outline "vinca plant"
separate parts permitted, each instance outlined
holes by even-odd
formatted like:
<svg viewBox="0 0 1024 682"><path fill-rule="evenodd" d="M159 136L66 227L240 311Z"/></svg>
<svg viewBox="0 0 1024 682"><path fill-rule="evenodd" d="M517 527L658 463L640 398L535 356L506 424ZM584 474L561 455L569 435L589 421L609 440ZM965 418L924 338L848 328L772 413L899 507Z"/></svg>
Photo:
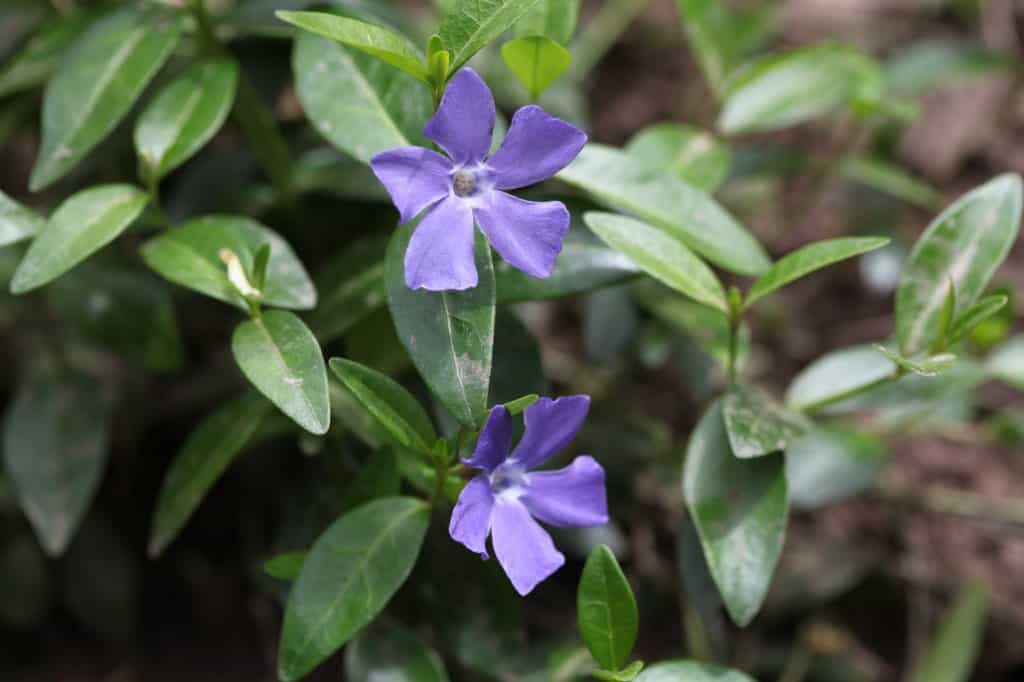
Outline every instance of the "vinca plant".
<svg viewBox="0 0 1024 682"><path fill-rule="evenodd" d="M25 633L58 611L108 641L114 660L136 660L94 679L265 679L714 682L830 680L967 680L978 653L993 588L982 581L952 580L931 593L945 613L916 625L916 646L872 655L823 605L859 589L868 568L811 543L809 574L793 570L788 533L856 500L1021 526L1020 500L991 500L954 486L928 490L887 474L897 445L947 433L954 422L970 438L1024 439L1014 391L1024 389L1024 337L1013 335L1015 287L1001 269L1018 239L1024 187L1009 165L941 190L899 160L898 141L924 114L926 96L950 78L1018 77L1019 57L979 47L970 51L923 44L886 57L833 38L794 44L779 39L781 3L615 0L106 0L14 1L0 11L0 140L8 160L0 202L0 268L6 285L0 315L6 353L0 506L0 622ZM610 78L644 75L627 57L632 26L648 12L703 97L691 113L641 117L610 133L596 122L622 96ZM152 663L149 634L184 607L173 597L138 603L152 589L181 594L187 584L200 613L209 601L233 604L208 635L227 650L239 622L258 622L260 643L246 642L246 663L235 673ZM805 314L799 293L844 277L823 320L874 316L844 338L812 323L811 357L783 341ZM0 665L5 680L33 678L17 659ZM857 197L837 219L828 200L839 191ZM814 605L796 619L786 592ZM785 237L765 227L767 214L780 215ZM778 194L782 182L799 182L796 200Z"/></svg>

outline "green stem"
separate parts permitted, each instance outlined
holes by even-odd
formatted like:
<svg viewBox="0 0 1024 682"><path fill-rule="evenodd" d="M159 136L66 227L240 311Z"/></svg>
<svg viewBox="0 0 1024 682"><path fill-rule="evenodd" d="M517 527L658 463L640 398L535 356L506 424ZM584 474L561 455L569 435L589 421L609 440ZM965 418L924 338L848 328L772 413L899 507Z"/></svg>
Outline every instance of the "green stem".
<svg viewBox="0 0 1024 682"><path fill-rule="evenodd" d="M813 416L834 405L844 402L849 399L870 391L878 387L902 378L905 372L898 368L892 372L871 382L858 386L810 403L800 407L803 413Z"/></svg>
<svg viewBox="0 0 1024 682"><path fill-rule="evenodd" d="M586 26L572 46L573 62L569 76L572 80L579 81L584 78L611 48L636 17L648 4L650 0L608 0L599 12Z"/></svg>

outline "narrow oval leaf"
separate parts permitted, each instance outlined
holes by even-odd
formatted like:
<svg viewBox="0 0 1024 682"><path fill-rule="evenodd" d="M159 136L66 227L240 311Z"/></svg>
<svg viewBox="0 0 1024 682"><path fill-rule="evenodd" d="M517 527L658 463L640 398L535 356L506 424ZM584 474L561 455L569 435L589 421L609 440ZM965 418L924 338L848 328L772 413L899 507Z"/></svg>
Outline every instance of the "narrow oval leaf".
<svg viewBox="0 0 1024 682"><path fill-rule="evenodd" d="M176 455L163 481L159 495L150 533L148 552L150 557L159 556L181 530L209 491L231 463L249 443L271 410L271 404L260 395L250 394L225 405L203 420L191 434Z"/></svg>
<svg viewBox="0 0 1024 682"><path fill-rule="evenodd" d="M873 237L864 238L841 238L813 243L791 252L774 264L772 268L758 278L746 297L745 306L748 307L761 298L810 273L840 261L883 247L889 243L889 238Z"/></svg>
<svg viewBox="0 0 1024 682"><path fill-rule="evenodd" d="M790 499L795 507L813 509L842 500L861 492L873 485L886 464L887 454L884 443L876 436L855 430L845 426L838 425L818 428L793 441L786 450L786 472Z"/></svg>
<svg viewBox="0 0 1024 682"><path fill-rule="evenodd" d="M45 224L45 220L35 212L15 201L0 191L0 248L34 237L41 231Z"/></svg>
<svg viewBox="0 0 1024 682"><path fill-rule="evenodd" d="M1022 208L1022 182L1019 175L1007 174L998 177L964 195L939 215L917 241L907 260L896 299L896 330L903 356L910 356L930 348L938 331L938 325L950 282L954 285L959 306L964 307L972 305L984 290L995 271L1006 257L1018 234Z"/></svg>
<svg viewBox="0 0 1024 682"><path fill-rule="evenodd" d="M45 82L57 67L66 48L82 33L91 17L90 13L83 11L64 16L44 26L14 55L7 60L0 71L0 97L31 88Z"/></svg>
<svg viewBox="0 0 1024 682"><path fill-rule="evenodd" d="M380 612L411 572L421 547L429 519L429 508L420 500L396 497L373 501L342 516L319 537L303 563L301 572L290 593L285 613L279 649L279 677L284 682L300 679L339 648Z"/></svg>
<svg viewBox="0 0 1024 682"><path fill-rule="evenodd" d="M308 323L323 345L341 336L385 304L384 281L384 258L387 242L385 234L354 241L328 260L327 264L317 273L315 282L319 297L318 306L307 317Z"/></svg>
<svg viewBox="0 0 1024 682"><path fill-rule="evenodd" d="M512 26L537 4L538 0L453 0L452 5L442 20L439 32L445 48L451 53L450 73L455 73L477 52L485 47Z"/></svg>
<svg viewBox="0 0 1024 682"><path fill-rule="evenodd" d="M14 275L10 288L12 293L21 294L49 283L115 239L136 219L149 201L149 196L133 185L102 185L81 191L64 201L55 211L29 248Z"/></svg>
<svg viewBox="0 0 1024 682"><path fill-rule="evenodd" d="M287 311L274 310L263 313L261 317L241 323L235 330L232 339L232 349L239 367L252 384L284 413L305 429L318 436L327 432L330 419L330 409L326 370L320 348L313 334L297 316Z"/></svg>
<svg viewBox="0 0 1024 682"><path fill-rule="evenodd" d="M660 123L648 127L638 132L628 143L625 149L632 156L648 167L672 172L697 189L706 192L714 192L727 177L731 161L731 154L728 148L708 132L676 123Z"/></svg>
<svg viewBox="0 0 1024 682"><path fill-rule="evenodd" d="M589 212L584 215L584 221L596 234L613 248L627 256L647 273L669 286L699 302L727 313L729 308L724 289L711 269L702 261L679 239L665 231L629 217L607 213Z"/></svg>
<svg viewBox="0 0 1024 682"><path fill-rule="evenodd" d="M135 147L140 160L152 178L159 179L183 163L201 149L220 129L233 105L238 76L238 65L233 59L221 58L197 63L161 90L146 109L138 121L134 135Z"/></svg>
<svg viewBox="0 0 1024 682"><path fill-rule="evenodd" d="M99 485L108 455L109 441L110 404L97 390L95 380L79 375L64 374L39 376L21 388L8 410L4 421L3 444L4 465L18 500L45 551L52 557L62 554L77 530Z"/></svg>
<svg viewBox="0 0 1024 682"><path fill-rule="evenodd" d="M347 648L345 654L345 679L350 682L449 682L449 676L438 654L413 633L402 628L392 626L385 628L372 628L354 639Z"/></svg>
<svg viewBox="0 0 1024 682"><path fill-rule="evenodd" d="M600 545L592 551L584 567L577 594L577 619L583 640L591 654L601 667L611 671L621 670L628 662L638 633L638 609L632 590L613 553L607 545Z"/></svg>
<svg viewBox="0 0 1024 682"><path fill-rule="evenodd" d="M749 460L739 460L731 450L723 419L721 403L716 401L705 413L690 439L684 465L684 496L698 531L711 574L732 620L741 627L747 625L757 613L766 595L783 543L788 513L787 486L782 453Z"/></svg>
<svg viewBox="0 0 1024 682"><path fill-rule="evenodd" d="M262 302L270 306L301 310L314 308L317 300L316 290L303 265L287 242L270 229L245 217L224 215L198 218L149 240L142 246L142 256L147 264L166 279L247 311L248 305L228 278L227 270L219 255L222 249L229 249L237 256L246 272L252 272L256 256L263 245L269 245L270 253Z"/></svg>
<svg viewBox="0 0 1024 682"><path fill-rule="evenodd" d="M555 82L569 67L572 61L571 54L557 42L544 36L537 35L517 38L502 45L501 54L504 62L530 94L534 101Z"/></svg>
<svg viewBox="0 0 1024 682"><path fill-rule="evenodd" d="M514 31L515 36L531 36L538 35L545 36L563 45L568 45L572 39L576 29L580 8L581 0L541 0L515 24Z"/></svg>
<svg viewBox="0 0 1024 682"><path fill-rule="evenodd" d="M896 364L881 354L870 343L832 351L819 358L797 375L787 390L786 404L793 409L806 410L820 404L833 402L839 406L844 396L858 392L867 386L891 378L896 370Z"/></svg>
<svg viewBox="0 0 1024 682"><path fill-rule="evenodd" d="M746 275L760 274L769 268L771 263L761 246L732 216L708 195L697 190L672 173L655 171L624 152L604 145L589 143L575 161L558 174L558 178L587 192L601 203L627 212L658 227L681 241L698 254L729 271Z"/></svg>
<svg viewBox="0 0 1024 682"><path fill-rule="evenodd" d="M1009 297L1003 294L997 294L984 297L958 315L953 322L950 332L947 345L952 345L957 343L968 335L980 324L1003 309L1009 301Z"/></svg>
<svg viewBox="0 0 1024 682"><path fill-rule="evenodd" d="M425 144L421 130L433 111L430 91L416 83L414 79L371 56L309 33L301 33L296 40L292 60L297 93L305 111L314 127L332 144L365 164L380 151L417 144Z"/></svg>
<svg viewBox="0 0 1024 682"><path fill-rule="evenodd" d="M126 114L149 82L170 55L177 43L180 31L179 17L151 7L127 7L92 24L66 53L53 79L49 83L43 98L41 148L31 175L30 188L35 191L45 188L70 171L92 148L106 137Z"/></svg>
<svg viewBox="0 0 1024 682"><path fill-rule="evenodd" d="M648 667L636 678L636 682L755 682L752 678L743 673L714 664L691 661L670 661L652 665Z"/></svg>
<svg viewBox="0 0 1024 682"><path fill-rule="evenodd" d="M737 384L730 388L722 400L722 410L726 429L732 450L736 457L745 458L757 457L785 450L790 443L808 431L812 424L801 415L789 411L777 403L761 390L751 386Z"/></svg>
<svg viewBox="0 0 1024 682"><path fill-rule="evenodd" d="M972 670L979 651L988 615L990 597L988 588L983 583L972 583L963 589L950 609L944 614L938 630L925 655L911 678L913 682L965 682L970 679Z"/></svg>
<svg viewBox="0 0 1024 682"><path fill-rule="evenodd" d="M396 231L388 247L385 274L389 307L400 338L422 377L441 402L461 424L469 428L478 428L487 410L494 339L495 313L495 282L490 247L480 234L476 234L475 253L479 282L477 287L464 291L433 292L409 289L405 284L404 256L415 225L404 225Z"/></svg>

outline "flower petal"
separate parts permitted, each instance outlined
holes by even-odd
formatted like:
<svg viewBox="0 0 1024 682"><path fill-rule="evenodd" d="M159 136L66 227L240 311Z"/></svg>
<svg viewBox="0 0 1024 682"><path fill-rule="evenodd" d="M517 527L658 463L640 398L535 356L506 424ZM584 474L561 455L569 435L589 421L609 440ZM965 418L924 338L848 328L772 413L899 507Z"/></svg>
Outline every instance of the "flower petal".
<svg viewBox="0 0 1024 682"><path fill-rule="evenodd" d="M529 202L499 191L492 191L475 208L475 215L483 232L502 258L514 267L534 277L543 278L550 276L562 247L563 240L570 224L569 212L561 202Z"/></svg>
<svg viewBox="0 0 1024 682"><path fill-rule="evenodd" d="M437 111L424 130L424 135L444 149L455 163L461 165L476 163L482 161L489 151L495 120L495 106L493 97L489 88L475 71L467 67L462 69L451 78Z"/></svg>
<svg viewBox="0 0 1024 682"><path fill-rule="evenodd" d="M404 260L406 285L411 289L421 288L433 291L470 289L478 284L478 277L474 257L474 226L472 211L464 201L456 197L449 196L438 203L427 212L413 232Z"/></svg>
<svg viewBox="0 0 1024 682"><path fill-rule="evenodd" d="M608 522L608 516L604 469L591 456L579 456L568 466L560 470L532 472L527 475L526 489L520 500L532 515L543 522L560 527L586 527L603 525Z"/></svg>
<svg viewBox="0 0 1024 682"><path fill-rule="evenodd" d="M571 124L551 116L535 104L520 108L514 115L507 135L501 147L489 158L488 165L492 169L495 185L498 189L514 189L527 186L547 179L569 164L579 153L587 141L587 135Z"/></svg>
<svg viewBox="0 0 1024 682"><path fill-rule="evenodd" d="M512 423L511 416L504 405L497 405L492 409L484 426L478 438L475 450L470 459L463 459L463 463L470 467L483 469L490 473L507 459L510 448L512 432Z"/></svg>
<svg viewBox="0 0 1024 682"><path fill-rule="evenodd" d="M405 147L384 151L374 156L370 162L372 170L387 190L400 214L402 223L409 221L430 205L448 195L450 191L452 163L442 155L431 150L418 147Z"/></svg>
<svg viewBox="0 0 1024 682"><path fill-rule="evenodd" d="M535 522L524 506L515 499L498 497L492 511L492 542L496 557L518 593L524 596L533 590L535 586L558 570L564 564L565 558L555 547L549 534Z"/></svg>
<svg viewBox="0 0 1024 682"><path fill-rule="evenodd" d="M585 395L559 397L558 399L542 398L526 409L524 414L525 432L512 454L511 458L522 464L525 469L529 470L543 463L553 455L568 445L580 428L589 410L590 397Z"/></svg>
<svg viewBox="0 0 1024 682"><path fill-rule="evenodd" d="M495 502L487 475L480 475L471 480L464 488L459 497L450 519L449 533L452 538L474 552L480 554L483 559L487 559L486 539L491 527L491 517Z"/></svg>

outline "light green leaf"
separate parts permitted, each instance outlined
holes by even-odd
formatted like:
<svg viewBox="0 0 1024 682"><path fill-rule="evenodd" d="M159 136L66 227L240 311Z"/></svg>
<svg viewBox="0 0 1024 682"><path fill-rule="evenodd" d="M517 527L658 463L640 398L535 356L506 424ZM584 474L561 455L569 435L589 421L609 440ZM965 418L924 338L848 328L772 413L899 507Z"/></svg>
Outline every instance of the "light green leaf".
<svg viewBox="0 0 1024 682"><path fill-rule="evenodd" d="M349 644L345 653L345 679L349 682L449 682L449 677L440 656L412 632L399 627L392 626L385 628L372 628L361 634Z"/></svg>
<svg viewBox="0 0 1024 682"><path fill-rule="evenodd" d="M988 614L990 597L988 588L982 583L975 582L962 589L955 602L944 615L934 639L931 643L924 658L917 667L911 678L912 682L968 682L979 652Z"/></svg>
<svg viewBox="0 0 1024 682"><path fill-rule="evenodd" d="M1015 335L994 350L987 361L987 371L993 376L1024 391L1024 335Z"/></svg>
<svg viewBox="0 0 1024 682"><path fill-rule="evenodd" d="M11 245L36 236L44 228L45 220L35 212L15 201L0 191L0 247Z"/></svg>
<svg viewBox="0 0 1024 682"><path fill-rule="evenodd" d="M421 130L433 111L430 90L421 86L409 75L393 68L371 56L309 33L301 33L295 41L292 61L297 93L305 111L317 131L338 148L365 163L381 151L411 145L426 145Z"/></svg>
<svg viewBox="0 0 1024 682"><path fill-rule="evenodd" d="M263 569L266 574L274 578L281 580L293 581L297 578L301 571L302 566L307 556L307 552L298 551L279 554L264 562Z"/></svg>
<svg viewBox="0 0 1024 682"><path fill-rule="evenodd" d="M646 272L669 286L699 302L727 313L729 308L723 288L711 269L690 251L682 241L667 232L632 218L610 213L587 212L584 216L584 221L596 234L613 248L627 256Z"/></svg>
<svg viewBox="0 0 1024 682"><path fill-rule="evenodd" d="M0 71L0 97L31 88L46 82L58 65L65 50L84 30L91 15L85 12L77 12L44 25L16 54L7 59Z"/></svg>
<svg viewBox="0 0 1024 682"><path fill-rule="evenodd" d="M961 313L957 314L950 331L947 345L952 345L957 343L968 335L980 324L1003 309L1009 301L1009 296L1002 294L997 294L982 298Z"/></svg>
<svg viewBox="0 0 1024 682"><path fill-rule="evenodd" d="M135 149L150 178L159 179L182 164L201 149L220 129L233 105L238 76L238 64L228 57L196 63L159 92L140 117L134 132Z"/></svg>
<svg viewBox="0 0 1024 682"><path fill-rule="evenodd" d="M696 189L710 193L717 189L728 175L732 155L727 147L709 133L692 127L674 123L659 123L639 131L628 143L625 148L628 153L649 168L673 172Z"/></svg>
<svg viewBox="0 0 1024 682"><path fill-rule="evenodd" d="M249 394L225 405L204 419L190 435L175 457L162 483L151 528L148 550L149 557L158 557L182 529L207 494L227 468L249 443L271 410L271 405L261 395Z"/></svg>
<svg viewBox="0 0 1024 682"><path fill-rule="evenodd" d="M693 251L725 269L738 274L755 275L767 270L771 263L761 246L732 216L708 195L697 190L673 174L655 172L626 153L608 146L590 143L582 151L575 161L558 174L558 178L589 193L601 203L627 212L656 226L684 243Z"/></svg>
<svg viewBox="0 0 1024 682"><path fill-rule="evenodd" d="M381 235L366 238L351 243L330 259L317 275L315 281L319 297L318 306L307 317L308 323L323 345L341 336L384 305L384 257L388 237Z"/></svg>
<svg viewBox="0 0 1024 682"><path fill-rule="evenodd" d="M1018 234L1022 207L1022 184L1020 176L1008 174L1000 176L964 195L937 217L916 243L907 260L896 299L896 330L903 356L910 356L930 348L938 332L938 324L950 281L955 285L959 306L971 306L984 290L995 271L1006 257Z"/></svg>
<svg viewBox="0 0 1024 682"><path fill-rule="evenodd" d="M501 49L502 59L530 94L532 100L536 100L549 87L568 69L572 61L571 53L552 39L540 35L522 37L506 42Z"/></svg>
<svg viewBox="0 0 1024 682"><path fill-rule="evenodd" d="M669 661L652 665L647 668L636 678L636 682L755 682L752 678L743 673L714 664L694 661Z"/></svg>
<svg viewBox="0 0 1024 682"><path fill-rule="evenodd" d="M283 412L306 430L318 436L327 432L330 420L330 410L326 370L320 348L314 336L299 318L287 311L274 310L263 313L261 317L241 323L235 330L232 339L232 350L239 367L252 384Z"/></svg>
<svg viewBox="0 0 1024 682"><path fill-rule="evenodd" d="M893 376L897 368L896 364L881 354L872 345L864 344L832 351L819 358L797 375L788 388L785 404L794 409L803 410L822 403L835 401L837 405L841 403L841 397L859 392L867 386L885 381Z"/></svg>
<svg viewBox="0 0 1024 682"><path fill-rule="evenodd" d="M950 40L928 38L918 41L895 53L886 63L886 89L893 94L911 97L960 79L984 76L988 74L1010 71L1017 65L1013 54L992 52L979 45Z"/></svg>
<svg viewBox="0 0 1024 682"><path fill-rule="evenodd" d="M628 581L610 548L605 545L598 545L591 553L585 565L579 585L577 597L577 615L580 632L588 649L600 666L616 672L628 663L638 632L638 611L636 601Z"/></svg>
<svg viewBox="0 0 1024 682"><path fill-rule="evenodd" d="M55 211L29 248L14 275L10 288L12 293L21 294L49 283L115 239L136 219L149 201L149 196L134 186L120 184L98 186L81 191L64 201Z"/></svg>
<svg viewBox="0 0 1024 682"><path fill-rule="evenodd" d="M568 45L575 32L581 4L580 0L539 0L536 5L523 16L516 24L514 28L514 33L517 37L539 35L545 36L563 45Z"/></svg>
<svg viewBox="0 0 1024 682"><path fill-rule="evenodd" d="M920 358L906 358L899 353L888 349L884 345L875 344L875 349L888 358L905 371L928 377L938 375L955 364L956 355L949 353L940 353Z"/></svg>
<svg viewBox="0 0 1024 682"><path fill-rule="evenodd" d="M787 487L782 453L774 454L750 460L740 460L732 452L723 420L721 402L715 402L705 413L691 437L684 462L684 496L698 531L711 574L732 620L741 627L747 625L757 613L766 595L782 547L788 513Z"/></svg>
<svg viewBox="0 0 1024 682"><path fill-rule="evenodd" d="M811 429L811 423L801 415L790 412L757 388L740 384L736 384L729 389L722 401L722 411L729 442L735 456L744 459L761 456L785 450L790 443Z"/></svg>
<svg viewBox="0 0 1024 682"><path fill-rule="evenodd" d="M863 156L849 156L841 162L839 171L842 177L861 184L925 209L933 209L941 206L942 196L940 192L925 181L910 174L900 166L878 158Z"/></svg>
<svg viewBox="0 0 1024 682"><path fill-rule="evenodd" d="M287 242L270 229L245 217L221 215L198 218L149 240L142 246L142 256L148 265L168 280L248 311L248 305L228 279L227 270L219 255L221 249L228 249L237 255L246 273L252 271L256 255L264 244L270 244L270 254L262 303L270 306L301 310L313 308L317 300L316 291L303 265Z"/></svg>
<svg viewBox="0 0 1024 682"><path fill-rule="evenodd" d="M284 682L290 682L304 676L345 643L380 612L409 575L419 553L429 520L429 508L420 500L396 497L376 500L345 514L327 529L314 544L290 593L285 613L279 649L279 678Z"/></svg>
<svg viewBox="0 0 1024 682"><path fill-rule="evenodd" d="M773 265L771 269L759 277L750 290L746 298L745 307L750 307L754 302L796 280L810 273L840 261L883 247L889 243L889 238L873 237L858 238L850 237L823 241L810 244L788 254Z"/></svg>
<svg viewBox="0 0 1024 682"><path fill-rule="evenodd" d="M399 227L388 246L385 275L389 307L401 341L408 351L419 372L441 402L461 424L469 428L477 428L486 414L493 353L495 317L495 287L490 248L480 234L476 235L475 253L479 282L477 287L463 291L434 292L410 289L406 286L404 272L404 256L415 224Z"/></svg>
<svg viewBox="0 0 1024 682"><path fill-rule="evenodd" d="M512 26L537 4L538 0L455 0L450 10L442 20L439 32L445 47L451 53L451 63L450 72L455 73L477 52L485 47Z"/></svg>
<svg viewBox="0 0 1024 682"><path fill-rule="evenodd" d="M368 54L409 74L425 83L429 82L423 54L403 36L383 27L349 18L322 12L303 12L277 11L276 16L282 20L305 30L331 39L356 50Z"/></svg>
<svg viewBox="0 0 1024 682"><path fill-rule="evenodd" d="M92 24L67 51L55 75L46 88L43 103L41 148L30 178L30 187L34 192L45 188L66 174L90 151L105 138L128 112L145 87L171 54L178 41L181 20L176 16L154 8L127 7Z"/></svg>
<svg viewBox="0 0 1024 682"><path fill-rule="evenodd" d="M594 678L607 682L633 682L641 672L644 666L644 661L635 661L619 671L600 670L594 670L592 674Z"/></svg>
<svg viewBox="0 0 1024 682"><path fill-rule="evenodd" d="M871 487L886 464L887 456L884 443L876 436L840 425L820 427L793 441L786 450L786 471L790 500L795 506L806 509L813 509L845 499Z"/></svg>

